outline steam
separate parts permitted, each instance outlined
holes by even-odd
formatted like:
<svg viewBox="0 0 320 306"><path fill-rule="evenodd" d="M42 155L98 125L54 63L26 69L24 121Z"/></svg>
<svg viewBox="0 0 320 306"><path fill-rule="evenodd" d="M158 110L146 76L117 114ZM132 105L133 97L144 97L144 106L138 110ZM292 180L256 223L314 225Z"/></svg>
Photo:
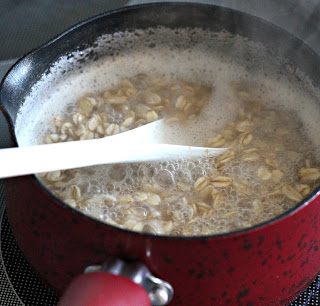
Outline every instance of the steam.
<svg viewBox="0 0 320 306"><path fill-rule="evenodd" d="M319 151L320 146L317 125L320 121L319 100L319 90L313 87L310 81L303 73L287 64L284 59L277 58L260 44L249 41L242 37L225 32L215 33L199 29L172 30L160 27L152 30L137 30L133 32L124 32L105 35L99 38L95 47L62 58L54 64L49 75L44 75L40 81L33 87L31 93L26 99L18 115L16 127L19 146L26 146L41 142L48 128L48 123L56 116L64 112L82 96L89 92L96 94L115 83L119 80L142 72L161 75L171 78L182 78L192 82L208 84L217 90L211 102L212 109L210 113L219 118L211 122L219 122L220 127L232 117L232 109L234 101L227 84L233 80L254 81L257 86L264 86L264 98L272 108L288 108L298 113L304 123L305 129ZM95 62L88 62L87 66L81 63L91 51L100 54L105 51L106 56ZM219 125L213 125L210 129L218 129ZM223 111L218 112L214 109Z"/></svg>

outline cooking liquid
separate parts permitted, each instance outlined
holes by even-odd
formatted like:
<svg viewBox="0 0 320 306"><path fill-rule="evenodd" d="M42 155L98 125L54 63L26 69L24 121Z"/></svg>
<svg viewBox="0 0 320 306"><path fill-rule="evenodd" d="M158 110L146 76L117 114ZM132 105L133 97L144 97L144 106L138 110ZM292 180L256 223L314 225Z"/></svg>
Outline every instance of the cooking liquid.
<svg viewBox="0 0 320 306"><path fill-rule="evenodd" d="M71 205L98 219L117 226L156 234L175 235L202 235L228 232L263 222L293 207L306 195L305 188L310 192L319 185L319 179L301 182L300 169L319 169L319 136L314 124L320 120L318 93L307 81L301 86L285 76L273 75L267 67L254 68L254 73L245 65L208 52L207 47L201 44L201 38L196 45L177 50L173 46L166 48L160 45L148 50L116 55L84 67L81 72L59 83L44 97L30 95L25 104L25 114L32 113L29 109L39 108L40 118L29 120L27 128L18 125L18 139L20 145L42 142L51 131L50 122L58 115L66 121L77 109L79 99L87 92L97 95L107 89L115 88L122 78L133 77L138 73L146 73L150 78L160 77L169 83L179 79L212 88L210 100L203 110L207 128L198 132L198 139L203 140L203 146L209 140L236 128L238 123L248 120L254 124L254 130L238 128L230 139L226 138L223 146L230 147L235 154L223 167L219 167L219 160L205 157L199 160L181 160L149 164L129 164L109 165L72 170L63 174L65 178L56 181L45 175L40 176L51 190ZM252 43L224 33L210 37L213 44L223 44L227 41L232 41L232 45L244 46ZM199 30L194 34L183 31L176 33L166 29L153 34L157 39L160 32L188 42L191 35L209 35ZM121 112L112 114L109 110L107 119L114 124L122 122ZM225 186L217 183L216 177L229 177L233 182ZM208 181L204 188L197 190L196 181L204 176ZM70 194L70 186L78 186L82 196L75 195L74 188ZM252 45L252 51L261 54L261 47ZM259 157L254 160L246 160L244 155L255 156ZM246 132L254 136L249 143L245 136ZM30 137L30 131L38 137ZM35 100L44 102L37 105ZM207 195L204 191L207 187L209 191Z"/></svg>

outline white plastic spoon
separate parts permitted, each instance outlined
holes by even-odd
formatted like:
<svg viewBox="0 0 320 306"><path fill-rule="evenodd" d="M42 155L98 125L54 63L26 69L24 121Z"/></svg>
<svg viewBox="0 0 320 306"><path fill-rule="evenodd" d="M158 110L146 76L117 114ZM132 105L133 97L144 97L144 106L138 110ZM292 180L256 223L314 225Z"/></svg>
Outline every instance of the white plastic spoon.
<svg viewBox="0 0 320 306"><path fill-rule="evenodd" d="M105 138L90 140L67 142L51 144L12 148L4 149L0 150L0 178L25 175L29 174L76 168L101 164L122 163L150 161L157 161L181 158L192 158L209 155L216 156L227 150L223 148L211 148L183 145L171 144L175 141L173 131L178 132L177 137L183 128L183 124L166 124L162 119L154 122L126 132ZM184 142L188 140L183 139Z"/></svg>

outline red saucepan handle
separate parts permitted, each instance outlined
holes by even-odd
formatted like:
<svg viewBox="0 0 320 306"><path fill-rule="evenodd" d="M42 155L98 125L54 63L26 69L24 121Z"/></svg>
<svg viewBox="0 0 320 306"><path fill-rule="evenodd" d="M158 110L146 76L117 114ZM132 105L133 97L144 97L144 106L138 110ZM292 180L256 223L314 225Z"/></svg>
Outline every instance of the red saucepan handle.
<svg viewBox="0 0 320 306"><path fill-rule="evenodd" d="M150 306L150 300L147 291L141 286L135 283L129 278L119 275L115 275L100 271L80 275L76 278L71 283L60 300L59 306L122 306L130 306Z"/></svg>

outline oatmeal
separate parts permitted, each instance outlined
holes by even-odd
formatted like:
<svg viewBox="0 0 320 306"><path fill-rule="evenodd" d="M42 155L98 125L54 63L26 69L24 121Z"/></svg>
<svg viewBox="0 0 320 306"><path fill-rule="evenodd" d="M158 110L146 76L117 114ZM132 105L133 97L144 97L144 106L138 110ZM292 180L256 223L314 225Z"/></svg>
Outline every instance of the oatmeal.
<svg viewBox="0 0 320 306"><path fill-rule="evenodd" d="M15 128L19 146L92 139L112 136L162 118L183 128L172 131L169 143L207 146L228 149L216 158L206 156L196 159L169 160L164 162L103 165L42 174L40 178L51 191L71 206L103 222L122 228L159 235L191 236L224 233L249 227L271 219L296 206L318 187L320 182L320 140L319 133L320 111L320 90L305 73L291 63L289 58L277 56L278 52L242 36L225 31L217 32L200 28L184 29L159 27L109 33L97 38L95 45L61 56L32 87L18 113ZM194 124L201 118L203 125ZM159 136L166 131L165 125Z"/></svg>
<svg viewBox="0 0 320 306"><path fill-rule="evenodd" d="M313 145L301 128L301 121L295 112L279 108L272 108L263 98L257 86L252 83L236 81L227 85L237 101L234 106L237 112L233 120L211 134L202 145L210 147L229 148L226 152L217 157L204 157L198 160L189 160L183 159L158 163L120 164L52 172L40 175L41 179L51 191L71 206L112 225L132 230L162 235L202 235L228 232L251 226L268 220L294 207L314 190L320 183L320 169L313 152ZM198 115L214 93L213 87L179 79L167 81L164 77L154 77L144 74L140 74L122 81L97 95L86 95L70 108L68 114L55 118L44 140L45 143L101 138L121 133L164 117L168 121L191 121Z"/></svg>

